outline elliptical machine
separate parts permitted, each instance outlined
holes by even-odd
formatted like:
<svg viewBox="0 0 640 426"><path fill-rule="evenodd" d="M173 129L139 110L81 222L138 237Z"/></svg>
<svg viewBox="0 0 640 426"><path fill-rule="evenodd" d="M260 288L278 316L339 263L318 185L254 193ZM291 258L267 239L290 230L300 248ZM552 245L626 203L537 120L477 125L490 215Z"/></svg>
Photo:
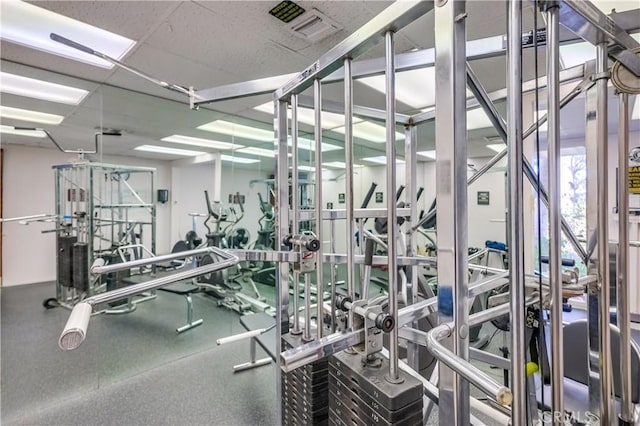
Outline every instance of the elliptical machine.
<svg viewBox="0 0 640 426"><path fill-rule="evenodd" d="M205 289L205 293L218 299L218 305L223 306L242 314L256 307L258 311L267 311L270 307L264 303L264 299L260 294L247 269L236 266L201 276L199 282ZM233 229L244 218L244 208L240 196L236 193L236 197L240 210L239 215L233 206L228 207L219 202L211 202L207 191L205 190L205 199L207 204L208 216L204 223L207 230L206 239L206 245L226 249L237 248L238 239L234 237ZM204 265L216 262L212 254L205 254L198 259L198 265ZM255 298L242 293L243 287L242 283L249 284L256 296Z"/></svg>

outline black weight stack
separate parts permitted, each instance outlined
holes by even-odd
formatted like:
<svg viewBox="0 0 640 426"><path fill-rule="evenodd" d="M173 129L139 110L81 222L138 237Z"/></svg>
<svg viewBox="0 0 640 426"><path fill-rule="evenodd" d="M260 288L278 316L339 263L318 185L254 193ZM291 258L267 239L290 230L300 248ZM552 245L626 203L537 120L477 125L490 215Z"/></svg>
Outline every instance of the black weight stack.
<svg viewBox="0 0 640 426"><path fill-rule="evenodd" d="M57 278L58 284L64 287L73 287L73 246L77 241L77 236L58 236L57 241L57 248L58 252L57 261Z"/></svg>
<svg viewBox="0 0 640 426"><path fill-rule="evenodd" d="M88 287L89 277L88 252L88 247L87 243L77 242L73 246L73 287L79 291L86 291Z"/></svg>
<svg viewBox="0 0 640 426"><path fill-rule="evenodd" d="M290 372L282 374L282 410L283 424L289 426L318 425L328 425L329 392L328 385L328 359L325 358L315 362L296 369ZM282 337L282 348L285 350L302 345L301 337L288 334Z"/></svg>
<svg viewBox="0 0 640 426"><path fill-rule="evenodd" d="M341 352L330 357L329 362L329 424L337 426L366 426L377 425L422 426L423 389L420 381L400 371L401 383L395 384L390 383L385 377L389 370L389 361L383 358L379 364L363 364L361 355Z"/></svg>

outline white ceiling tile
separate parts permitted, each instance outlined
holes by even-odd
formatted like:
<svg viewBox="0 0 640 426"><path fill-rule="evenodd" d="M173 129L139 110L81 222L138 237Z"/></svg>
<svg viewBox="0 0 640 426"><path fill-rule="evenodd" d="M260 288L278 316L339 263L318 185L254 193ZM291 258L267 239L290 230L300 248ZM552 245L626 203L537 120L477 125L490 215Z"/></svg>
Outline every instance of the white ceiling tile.
<svg viewBox="0 0 640 426"><path fill-rule="evenodd" d="M181 2L165 1L33 1L32 4L115 33L138 41L146 32L164 18L165 14L175 8ZM81 40L75 40L81 43Z"/></svg>

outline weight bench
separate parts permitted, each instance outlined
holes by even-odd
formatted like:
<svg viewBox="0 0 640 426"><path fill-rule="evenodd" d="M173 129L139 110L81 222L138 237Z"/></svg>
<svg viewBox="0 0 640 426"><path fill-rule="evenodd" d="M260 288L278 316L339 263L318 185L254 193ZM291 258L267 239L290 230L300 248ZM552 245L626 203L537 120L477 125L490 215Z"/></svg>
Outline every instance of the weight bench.
<svg viewBox="0 0 640 426"><path fill-rule="evenodd" d="M275 354L276 344L275 318L264 313L255 313L246 315L240 317L240 322L243 327L248 330L247 332L219 339L215 342L219 345L225 344L249 338L250 340L250 361L233 366L233 373L266 365L276 358ZM256 343L260 345L267 353L269 357L258 360L256 360Z"/></svg>
<svg viewBox="0 0 640 426"><path fill-rule="evenodd" d="M186 282L184 283L179 283L164 287L158 289L161 291L184 296L187 303L187 324L177 328L175 332L180 333L196 327L203 323L203 319L193 320L193 303L191 294L199 290L199 286Z"/></svg>

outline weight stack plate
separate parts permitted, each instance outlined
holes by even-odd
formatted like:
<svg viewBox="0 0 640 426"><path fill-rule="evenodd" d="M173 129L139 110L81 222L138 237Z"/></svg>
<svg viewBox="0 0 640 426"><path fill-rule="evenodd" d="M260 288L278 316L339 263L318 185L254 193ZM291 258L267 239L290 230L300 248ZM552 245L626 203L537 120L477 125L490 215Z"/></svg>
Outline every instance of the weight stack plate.
<svg viewBox="0 0 640 426"><path fill-rule="evenodd" d="M422 384L416 379L400 371L401 383L393 384L385 379L389 369L389 361L383 358L378 365L363 364L361 355L342 352L329 357L329 404L331 424L342 425L383 425L410 426L422 424L423 392Z"/></svg>
<svg viewBox="0 0 640 426"><path fill-rule="evenodd" d="M57 248L58 252L57 259L57 280L59 285L66 287L73 287L73 246L77 241L77 236L58 236L57 241Z"/></svg>
<svg viewBox="0 0 640 426"><path fill-rule="evenodd" d="M73 246L73 287L80 291L86 291L88 287L89 277L88 250L88 245L85 243L75 243Z"/></svg>
<svg viewBox="0 0 640 426"><path fill-rule="evenodd" d="M300 426L305 425L328 425L329 390L328 385L328 359L323 359L314 363L303 366L287 373L282 373L282 402L283 424ZM304 343L299 336L293 336L288 334L282 337L282 349L285 350L302 345Z"/></svg>

